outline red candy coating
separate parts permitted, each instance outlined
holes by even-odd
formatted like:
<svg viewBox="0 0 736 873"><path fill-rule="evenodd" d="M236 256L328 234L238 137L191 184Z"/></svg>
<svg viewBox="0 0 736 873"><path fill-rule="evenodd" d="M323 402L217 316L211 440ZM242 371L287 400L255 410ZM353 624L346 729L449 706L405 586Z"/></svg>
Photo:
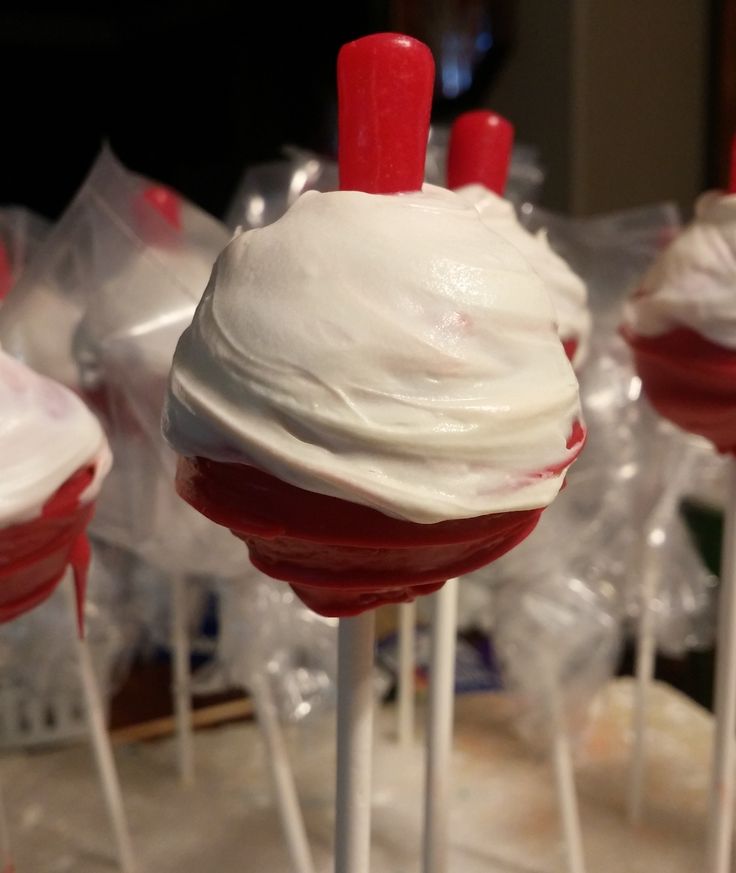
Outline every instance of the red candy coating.
<svg viewBox="0 0 736 873"><path fill-rule="evenodd" d="M269 576L288 581L301 600L314 611L326 616L350 616L383 604L406 601L438 589L448 578L472 571L505 553L534 530L542 510L504 513L431 524L419 524L392 518L368 507L297 488L255 468L197 458L179 458L176 484L179 494L205 516L226 527L247 544L252 563Z"/></svg>
<svg viewBox="0 0 736 873"><path fill-rule="evenodd" d="M578 340L573 338L562 341L563 347L566 355L569 361L573 361L579 345Z"/></svg>
<svg viewBox="0 0 736 873"><path fill-rule="evenodd" d="M423 183L434 77L434 62L430 50L422 43L410 37L397 34L383 33L366 37L344 45L340 51L337 62L339 126L339 172L341 189L387 194L420 190Z"/></svg>
<svg viewBox="0 0 736 873"><path fill-rule="evenodd" d="M632 350L637 371L642 381L643 389L653 406L660 414L686 431L706 437L722 452L736 454L736 353L709 341L693 330L686 328L678 328L659 336L643 337L624 327L622 333Z"/></svg>
<svg viewBox="0 0 736 873"><path fill-rule="evenodd" d="M93 504L79 505L79 497L93 480L94 467L86 467L68 479L45 504L39 517L0 530L0 622L6 622L33 608L51 595L70 565L73 569L77 594L77 615L81 634L83 630L83 610L87 571L90 553L85 531L93 513Z"/></svg>
<svg viewBox="0 0 736 873"><path fill-rule="evenodd" d="M389 603L405 602L438 589L449 578L468 573L499 558L529 535L537 524L543 508L422 524L393 518L368 507L295 487L253 467L199 458L179 458L176 482L177 492L201 514L226 527L247 544L252 563L265 574L288 582L306 606L323 615L345 617ZM567 445L578 453L582 448L586 432L577 422ZM562 469L558 465L539 474L558 473Z"/></svg>
<svg viewBox="0 0 736 873"><path fill-rule="evenodd" d="M514 126L499 114L484 110L478 110L465 113L458 117L452 127L448 153L447 182L449 188L453 190L471 184L480 184L501 197L506 187L514 136Z"/></svg>
<svg viewBox="0 0 736 873"><path fill-rule="evenodd" d="M495 560L528 536L537 524L543 508L422 524L393 518L368 507L295 487L253 467L198 458L179 458L176 482L177 492L200 513L229 529L247 544L253 565L269 575L287 581L306 605L322 615L341 617L355 615L383 604L402 602L435 591L449 578L467 573ZM378 34L343 46L338 59L340 189L388 194L419 190L423 180L434 71L433 59L427 47L411 38L393 34ZM576 423L567 446L578 454L586 437L583 427ZM562 472L564 466L539 472L539 476Z"/></svg>

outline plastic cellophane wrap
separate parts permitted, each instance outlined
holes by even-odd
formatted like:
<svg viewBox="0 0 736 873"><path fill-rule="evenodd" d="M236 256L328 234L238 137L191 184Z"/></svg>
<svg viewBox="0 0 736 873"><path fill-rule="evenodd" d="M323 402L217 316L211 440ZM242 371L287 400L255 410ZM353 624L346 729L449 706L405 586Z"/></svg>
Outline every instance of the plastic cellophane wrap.
<svg viewBox="0 0 736 873"><path fill-rule="evenodd" d="M74 333L89 302L99 290L95 283L99 275L112 276L125 264L127 246L117 244L125 239L127 226L134 223L116 209L116 204L125 204L128 211L138 209L143 219L163 237L171 232L163 218L147 207L142 195L147 181L129 173L118 163L108 149L104 149L70 205L42 243L33 259L7 298L0 314L0 342L6 351L22 360L37 371L75 388L79 385L77 366L72 354L72 345ZM114 244L98 244L102 232L102 238L115 237Z"/></svg>
<svg viewBox="0 0 736 873"><path fill-rule="evenodd" d="M322 617L305 607L286 584L267 578L252 567L243 574L243 584L226 583L220 589L220 630L218 640L218 660L228 685L248 688L255 675L265 675L270 682L281 718L285 721L300 722L334 705L336 689L337 651L337 620Z"/></svg>
<svg viewBox="0 0 736 873"><path fill-rule="evenodd" d="M82 388L103 412L117 463L104 490L93 526L99 536L125 547L150 566L145 637L151 644L166 646L169 621L165 581L173 574L186 577L190 636L196 636L196 626L212 591L217 595L219 632L216 648L221 687L247 686L257 670L268 677L283 719L299 720L329 704L334 697L335 625L308 612L284 583L272 583L252 568L244 545L229 533L196 512L174 492L175 455L161 437L161 411L170 365L179 336L189 324L216 257L229 238L223 226L184 203L183 230L175 240L177 247L161 252L162 240L141 240L130 227L123 236L97 237L97 250L109 243L122 266L112 275L105 275L103 258L98 261L102 271L95 281L98 292L89 302L74 334L74 351L80 370ZM194 686L204 691L217 688L211 664L194 676ZM188 235L186 219L208 227L210 234ZM115 204L118 215L125 216L124 204Z"/></svg>
<svg viewBox="0 0 736 873"><path fill-rule="evenodd" d="M90 530L97 540L119 553L114 575L121 592L146 580L147 601L135 613L140 637L148 639L160 636L152 622L167 624L157 604L169 602L166 577L174 573L202 573L220 571L228 559L246 564L247 558L234 539L202 518L177 497L173 488L175 458L160 436L160 417L165 383L176 340L189 321L208 279L214 259L229 237L223 225L173 194L174 212L167 214L148 195L161 189L148 180L128 171L105 148L69 208L43 244L0 311L0 339L5 349L41 372L63 382L82 395L104 423L116 460L99 496ZM123 617L117 609L107 616L109 623ZM95 587L91 588L90 609L96 608Z"/></svg>
<svg viewBox="0 0 736 873"><path fill-rule="evenodd" d="M703 470L719 469L720 462L706 444L679 433L658 418L641 394L641 385L618 329L622 300L664 244L677 233L680 219L675 208L666 204L592 219L566 219L527 205L520 212L532 230L547 229L551 242L588 284L594 328L590 354L579 376L589 441L568 476L566 488L545 512L536 531L523 544L491 566L469 577L468 595L461 594L461 616L478 615L480 601L486 603L480 624L491 630L509 689L517 692L521 708L518 726L536 745L549 739L551 694L559 694L568 726L578 738L585 727L590 704L617 667L622 636L633 631L640 612L643 571L655 573L657 591L648 604L654 610L658 649L673 656L711 643L713 627L712 604L713 577L707 571L677 510L681 497L698 490ZM463 609L464 597L470 597L471 608Z"/></svg>
<svg viewBox="0 0 736 873"><path fill-rule="evenodd" d="M11 622L0 625L0 747L52 744L76 739L88 733L76 651L77 624L64 588L70 582L64 579L59 589L45 602ZM85 636L91 649L96 674L103 698L108 700L126 673L140 635L142 602L121 571L127 556L113 548L94 541L85 608Z"/></svg>
<svg viewBox="0 0 736 873"><path fill-rule="evenodd" d="M594 571L617 587L625 617L638 618L643 562L643 533L656 529L649 541L657 556L657 595L653 605L657 618L659 647L670 654L680 654L688 649L708 645L712 635L710 595L715 581L703 564L678 512L682 497L712 491L710 483L718 479L724 463L704 440L689 436L663 421L645 400L629 351L618 333L623 299L635 287L648 265L680 230L679 216L674 206L663 204L590 219L570 220L552 216L533 206L521 211L531 228L546 227L552 243L588 283L594 324L592 352L580 375L581 396L589 432L588 445L569 476L570 495L581 502L580 524L575 533L582 554L588 553ZM661 502L669 489L671 499Z"/></svg>
<svg viewBox="0 0 736 873"><path fill-rule="evenodd" d="M279 219L302 193L310 190L333 191L339 187L337 165L334 160L293 146L286 146L283 159L251 166L244 174L229 208L226 218L227 225L233 229L240 227L247 229L265 226ZM505 196L517 205L537 199L544 177L535 148L518 144L514 149ZM447 148L449 139L449 127L438 126L432 128L428 145L425 172L426 182L437 185L445 185Z"/></svg>
<svg viewBox="0 0 736 873"><path fill-rule="evenodd" d="M16 206L1 206L0 211L0 305L11 289L18 281L48 232L49 226L47 221L24 207Z"/></svg>
<svg viewBox="0 0 736 873"><path fill-rule="evenodd" d="M105 150L61 223L67 232L46 250L48 263L59 264L66 241L76 253L74 281L65 273L54 283L60 300L79 302L64 340L76 386L103 420L116 461L100 495L92 529L99 538L134 552L138 557L171 573L218 573L236 549L226 532L216 530L175 495L173 486L175 457L160 435L160 417L168 371L178 337L189 322L208 279L214 259L229 237L222 224L177 196L178 226L172 224L144 196L153 183L127 171ZM33 301L35 286L25 295Z"/></svg>

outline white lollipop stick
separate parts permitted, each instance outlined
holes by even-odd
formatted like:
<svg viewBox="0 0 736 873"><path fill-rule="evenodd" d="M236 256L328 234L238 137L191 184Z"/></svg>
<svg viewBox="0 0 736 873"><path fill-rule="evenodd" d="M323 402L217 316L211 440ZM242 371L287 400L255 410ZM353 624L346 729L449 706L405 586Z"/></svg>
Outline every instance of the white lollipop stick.
<svg viewBox="0 0 736 873"><path fill-rule="evenodd" d="M2 873L15 873L15 869L12 857L11 846L4 797L0 789L0 857L2 861Z"/></svg>
<svg viewBox="0 0 736 873"><path fill-rule="evenodd" d="M450 579L433 597L433 608L427 738L422 867L423 873L446 873L448 868L449 838L450 778L454 712L454 694L458 593L458 579Z"/></svg>
<svg viewBox="0 0 736 873"><path fill-rule="evenodd" d="M642 817L643 805L646 746L646 718L649 696L655 670L656 648L656 613L653 607L659 585L660 561L657 538L661 533L661 528L673 515L683 484L690 472L693 460L692 452L686 450L685 454L677 458L676 472L668 478L660 496L648 517L642 538L641 559L641 578L635 661L635 673L636 679L632 709L632 751L630 760L627 799L628 818L633 823L639 823Z"/></svg>
<svg viewBox="0 0 736 873"><path fill-rule="evenodd" d="M189 640L186 577L176 573L170 578L171 590L171 634L172 656L172 694L174 702L177 742L177 753L179 773L183 785L191 787L194 783L194 760L190 671L190 651Z"/></svg>
<svg viewBox="0 0 736 873"><path fill-rule="evenodd" d="M314 873L314 866L293 775L268 676L258 673L249 678L248 683L255 709L257 721L266 747L266 752L275 792L276 800L294 873Z"/></svg>
<svg viewBox="0 0 736 873"><path fill-rule="evenodd" d="M337 762L336 822L335 827L335 873L370 873L371 791L374 693L373 680L373 667L375 632L375 614L371 611L354 617L340 619L338 633Z"/></svg>
<svg viewBox="0 0 736 873"><path fill-rule="evenodd" d="M136 873L137 869L132 848L127 820L122 800L122 795L108 733L103 705L101 700L87 643L77 633L76 593L73 577L69 573L69 580L65 588L68 600L82 685L91 737L99 776L101 783L115 840L120 869L125 873Z"/></svg>
<svg viewBox="0 0 736 873"><path fill-rule="evenodd" d="M728 497L725 517L718 617L718 634L716 654L715 715L715 729L708 831L708 873L730 873L733 836L735 767L736 693L736 461L731 457L729 464Z"/></svg>
<svg viewBox="0 0 736 873"><path fill-rule="evenodd" d="M415 674L416 614L416 602L399 604L398 659L398 701L397 705L398 719L398 742L404 748L409 748L414 742L414 722L416 689Z"/></svg>
<svg viewBox="0 0 736 873"><path fill-rule="evenodd" d="M559 684L542 662L539 669L547 673L548 704L551 722L553 747L552 754L567 864L567 873L585 873L585 867L582 834L571 750Z"/></svg>
<svg viewBox="0 0 736 873"><path fill-rule="evenodd" d="M632 824L637 824L641 821L643 805L644 777L644 765L646 754L646 716L650 689L654 676L656 653L655 612L651 605L657 591L657 577L658 569L653 558L654 549L645 545L641 573L640 601L635 658L635 684L632 711L632 742L627 799L628 818Z"/></svg>

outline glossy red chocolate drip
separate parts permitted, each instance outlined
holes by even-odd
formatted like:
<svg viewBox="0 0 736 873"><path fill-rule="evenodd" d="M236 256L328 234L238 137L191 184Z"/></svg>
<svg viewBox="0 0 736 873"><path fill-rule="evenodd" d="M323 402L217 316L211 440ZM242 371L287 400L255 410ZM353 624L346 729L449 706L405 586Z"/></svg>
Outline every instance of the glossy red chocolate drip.
<svg viewBox="0 0 736 873"><path fill-rule="evenodd" d="M176 483L178 493L203 515L226 527L247 544L253 564L269 575L288 582L306 605L324 616L346 617L383 604L407 601L436 590L449 578L468 573L500 557L528 536L537 524L543 508L422 524L393 518L368 507L298 488L253 467L198 458L179 458ZM576 422L567 444L576 457L585 441L585 430ZM539 478L561 473L571 459L538 472Z"/></svg>
<svg viewBox="0 0 736 873"><path fill-rule="evenodd" d="M67 480L45 504L39 517L0 530L0 622L7 622L38 605L51 595L69 567L73 569L77 599L77 614L80 634L83 634L83 613L89 555L89 548L85 531L93 513L93 504L79 505L79 498L92 481L94 474L93 467L86 467Z"/></svg>

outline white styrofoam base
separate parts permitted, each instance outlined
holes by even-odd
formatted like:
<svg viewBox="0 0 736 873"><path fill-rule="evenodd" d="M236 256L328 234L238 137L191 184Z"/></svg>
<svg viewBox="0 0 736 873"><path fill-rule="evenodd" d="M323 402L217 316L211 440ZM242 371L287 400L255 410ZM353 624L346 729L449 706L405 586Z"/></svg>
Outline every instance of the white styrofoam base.
<svg viewBox="0 0 736 873"><path fill-rule="evenodd" d="M236 725L196 734L197 784L192 791L179 788L172 741L125 747L116 751L141 873L243 873L287 873L289 868L257 732L253 725ZM622 816L631 682L623 680L612 684L601 698L593 725L581 750L579 777L585 843L590 873L691 873L702 868L711 719L705 712L664 686L655 686L652 697L648 814L642 827L631 829ZM453 806L452 873L565 873L551 771L545 759L532 756L507 727L508 706L498 695L458 700ZM83 746L50 752L8 755L0 760L0 768L19 873L109 873L117 868L90 751ZM373 869L379 873L418 873L423 753L420 745L404 754L392 743L393 709L380 712L375 767ZM307 824L319 873L331 871L333 752L331 718L289 734Z"/></svg>

